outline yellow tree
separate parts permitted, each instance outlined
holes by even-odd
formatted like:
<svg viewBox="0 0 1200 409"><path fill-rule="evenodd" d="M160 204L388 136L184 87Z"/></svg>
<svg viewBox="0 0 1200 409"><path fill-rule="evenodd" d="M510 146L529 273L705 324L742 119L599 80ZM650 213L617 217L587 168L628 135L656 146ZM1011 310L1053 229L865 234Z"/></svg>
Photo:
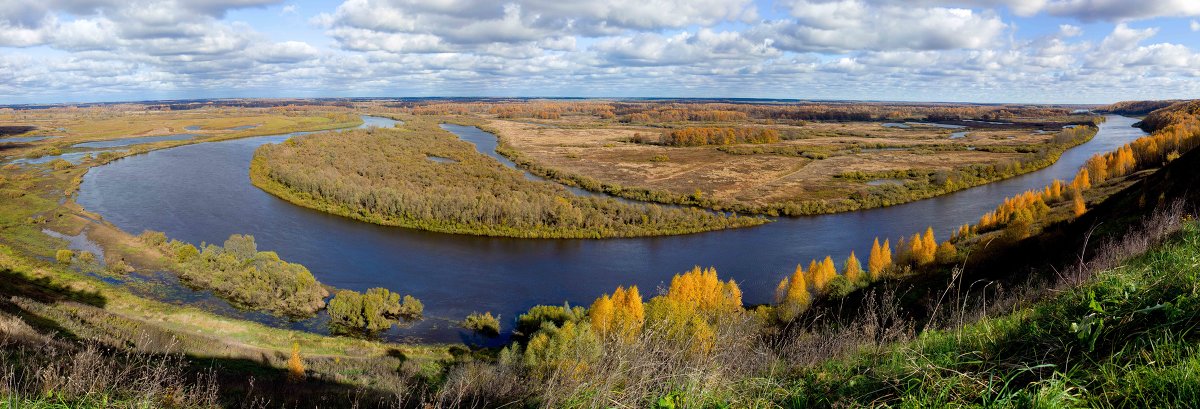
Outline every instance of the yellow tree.
<svg viewBox="0 0 1200 409"><path fill-rule="evenodd" d="M790 278L784 278L779 284L776 291L777 314L781 321L785 322L790 321L809 307L811 303L811 296L802 266L798 265Z"/></svg>
<svg viewBox="0 0 1200 409"><path fill-rule="evenodd" d="M936 257L936 262L940 264L949 264L955 262L958 256L958 250L950 241L946 241L937 246Z"/></svg>
<svg viewBox="0 0 1200 409"><path fill-rule="evenodd" d="M843 274L850 283L856 286L864 284L866 281L866 277L861 267L861 265L854 252L852 250L845 263L844 267Z"/></svg>
<svg viewBox="0 0 1200 409"><path fill-rule="evenodd" d="M1072 183L1072 186L1075 190L1080 191L1090 189L1092 185L1092 179L1090 173L1087 168L1084 168L1079 171L1076 176Z"/></svg>
<svg viewBox="0 0 1200 409"><path fill-rule="evenodd" d="M614 318L613 329L617 331L627 339L631 338L639 332L645 320L645 314L643 300L636 286L632 286L625 290L619 286L613 296Z"/></svg>
<svg viewBox="0 0 1200 409"><path fill-rule="evenodd" d="M880 279L884 270L887 266L883 256L883 249L879 242L878 238L875 238L868 259L868 273L871 281L875 281Z"/></svg>
<svg viewBox="0 0 1200 409"><path fill-rule="evenodd" d="M814 287L818 293L826 292L829 282L836 278L837 274L836 267L830 256L828 256L819 263L814 262L813 266L809 272L812 278Z"/></svg>
<svg viewBox="0 0 1200 409"><path fill-rule="evenodd" d="M601 335L606 335L610 333L616 333L626 338L630 338L639 332L645 320L644 304L641 296L636 286L632 286L627 289L623 287L618 287L611 296L604 295L594 301L589 312L589 318L593 331Z"/></svg>
<svg viewBox="0 0 1200 409"><path fill-rule="evenodd" d="M701 270L699 266L686 273L674 276L667 294L668 298L683 305L705 314L734 311L742 308L742 292L736 283L732 280L725 282L720 281L714 268Z"/></svg>
<svg viewBox="0 0 1200 409"><path fill-rule="evenodd" d="M287 377L288 381L294 383L303 381L306 377L306 369L300 354L300 348L298 342L294 342L293 344L291 356L287 362L287 366L288 372Z"/></svg>
<svg viewBox="0 0 1200 409"><path fill-rule="evenodd" d="M614 313L614 305L612 299L606 294L594 300L588 311L591 327L598 334L607 334L611 329Z"/></svg>
<svg viewBox="0 0 1200 409"><path fill-rule="evenodd" d="M1076 217L1082 216L1087 210L1085 201L1083 199L1082 195L1079 191L1075 191L1073 202L1073 212Z"/></svg>
<svg viewBox="0 0 1200 409"><path fill-rule="evenodd" d="M927 228L927 229L922 237L921 253L918 261L922 264L929 264L935 261L935 258L938 245L937 241L936 241L932 227Z"/></svg>

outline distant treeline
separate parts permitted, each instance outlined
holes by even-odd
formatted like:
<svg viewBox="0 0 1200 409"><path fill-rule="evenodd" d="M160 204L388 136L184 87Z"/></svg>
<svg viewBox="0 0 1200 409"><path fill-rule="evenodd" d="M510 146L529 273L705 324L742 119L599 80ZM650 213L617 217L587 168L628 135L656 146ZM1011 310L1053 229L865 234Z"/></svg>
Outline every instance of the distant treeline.
<svg viewBox="0 0 1200 409"><path fill-rule="evenodd" d="M1173 105L1180 101L1164 100L1159 100L1155 101L1124 101L1115 103L1101 108L1100 111L1110 113L1121 115L1130 115L1134 116L1145 115L1157 110Z"/></svg>
<svg viewBox="0 0 1200 409"><path fill-rule="evenodd" d="M701 122L743 121L747 119L804 121L817 120L850 121L913 120L941 121L970 119L988 121L1003 120L1021 117L1041 117L1069 115L1072 111L1066 108L1028 105L957 105L935 104L869 103L704 103L638 101L551 101L462 102L431 101L404 105L403 109L412 114L421 115L463 115L473 113L488 113L504 118L556 119L569 114L597 116L602 119L614 119L626 123Z"/></svg>
<svg viewBox="0 0 1200 409"><path fill-rule="evenodd" d="M626 203L614 199L576 196L557 184L527 180L520 173L476 152L470 144L441 129L433 121L417 117L409 121L402 129L368 129L335 134L317 134L293 138L282 144L261 146L252 161L251 176L256 185L271 193L301 205L374 223L452 233L518 237L561 238L603 238L681 234L762 224L764 219L716 214L701 210ZM448 158L457 162L436 163L430 157Z"/></svg>

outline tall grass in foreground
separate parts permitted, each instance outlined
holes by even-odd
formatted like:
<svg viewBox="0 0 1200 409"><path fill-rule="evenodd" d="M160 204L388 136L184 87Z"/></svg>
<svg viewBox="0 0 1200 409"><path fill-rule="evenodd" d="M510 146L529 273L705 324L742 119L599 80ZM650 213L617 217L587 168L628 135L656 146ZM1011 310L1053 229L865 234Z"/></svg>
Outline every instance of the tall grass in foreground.
<svg viewBox="0 0 1200 409"><path fill-rule="evenodd" d="M186 360L181 355L149 355L88 342L76 344L40 335L20 319L0 313L0 404L9 407L180 407L195 408L218 407L218 389L213 374L192 373Z"/></svg>

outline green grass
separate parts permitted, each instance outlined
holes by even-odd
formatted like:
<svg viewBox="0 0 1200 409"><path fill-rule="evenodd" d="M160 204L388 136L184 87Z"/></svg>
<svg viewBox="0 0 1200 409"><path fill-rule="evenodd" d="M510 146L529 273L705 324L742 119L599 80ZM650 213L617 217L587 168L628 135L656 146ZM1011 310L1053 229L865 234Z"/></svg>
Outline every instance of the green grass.
<svg viewBox="0 0 1200 409"><path fill-rule="evenodd" d="M914 341L876 351L863 352L851 358L831 361L802 372L785 406L873 406L879 404L913 407L1194 407L1200 404L1200 333L1196 328L1200 321L1200 225L1191 222L1169 242L1110 271L1103 272L1084 285L1009 314L983 320L954 331L928 331Z"/></svg>

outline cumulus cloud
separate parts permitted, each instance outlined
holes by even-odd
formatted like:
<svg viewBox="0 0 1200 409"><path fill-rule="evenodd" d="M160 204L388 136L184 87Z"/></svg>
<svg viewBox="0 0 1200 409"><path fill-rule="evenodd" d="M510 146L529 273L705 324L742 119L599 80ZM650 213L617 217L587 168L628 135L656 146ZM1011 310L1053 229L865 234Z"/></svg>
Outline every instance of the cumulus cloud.
<svg viewBox="0 0 1200 409"><path fill-rule="evenodd" d="M749 31L756 37L770 40L781 49L800 52L815 51L882 50L897 49L920 50L937 50L987 47L1008 27L997 15L961 8L927 7L907 7L889 4L877 5L861 0L792 0L788 5L792 19L768 22Z"/></svg>
<svg viewBox="0 0 1200 409"><path fill-rule="evenodd" d="M309 36L289 38L288 33L259 34L255 22L230 21L231 10L272 7L271 17L296 20L297 6L276 0L42 0L0 2L0 96L35 101L78 95L153 95L269 96L281 90L309 95L512 95L703 96L1020 101L1089 101L1158 96L1177 97L1200 92L1200 57L1191 47L1162 39L1154 17L1196 15L1192 2L1146 0L1137 11L1115 0L777 0L766 4L749 0L618 0L586 3L557 0L348 0L304 13L312 16ZM1027 16L1066 16L1064 23L1026 36Z"/></svg>

